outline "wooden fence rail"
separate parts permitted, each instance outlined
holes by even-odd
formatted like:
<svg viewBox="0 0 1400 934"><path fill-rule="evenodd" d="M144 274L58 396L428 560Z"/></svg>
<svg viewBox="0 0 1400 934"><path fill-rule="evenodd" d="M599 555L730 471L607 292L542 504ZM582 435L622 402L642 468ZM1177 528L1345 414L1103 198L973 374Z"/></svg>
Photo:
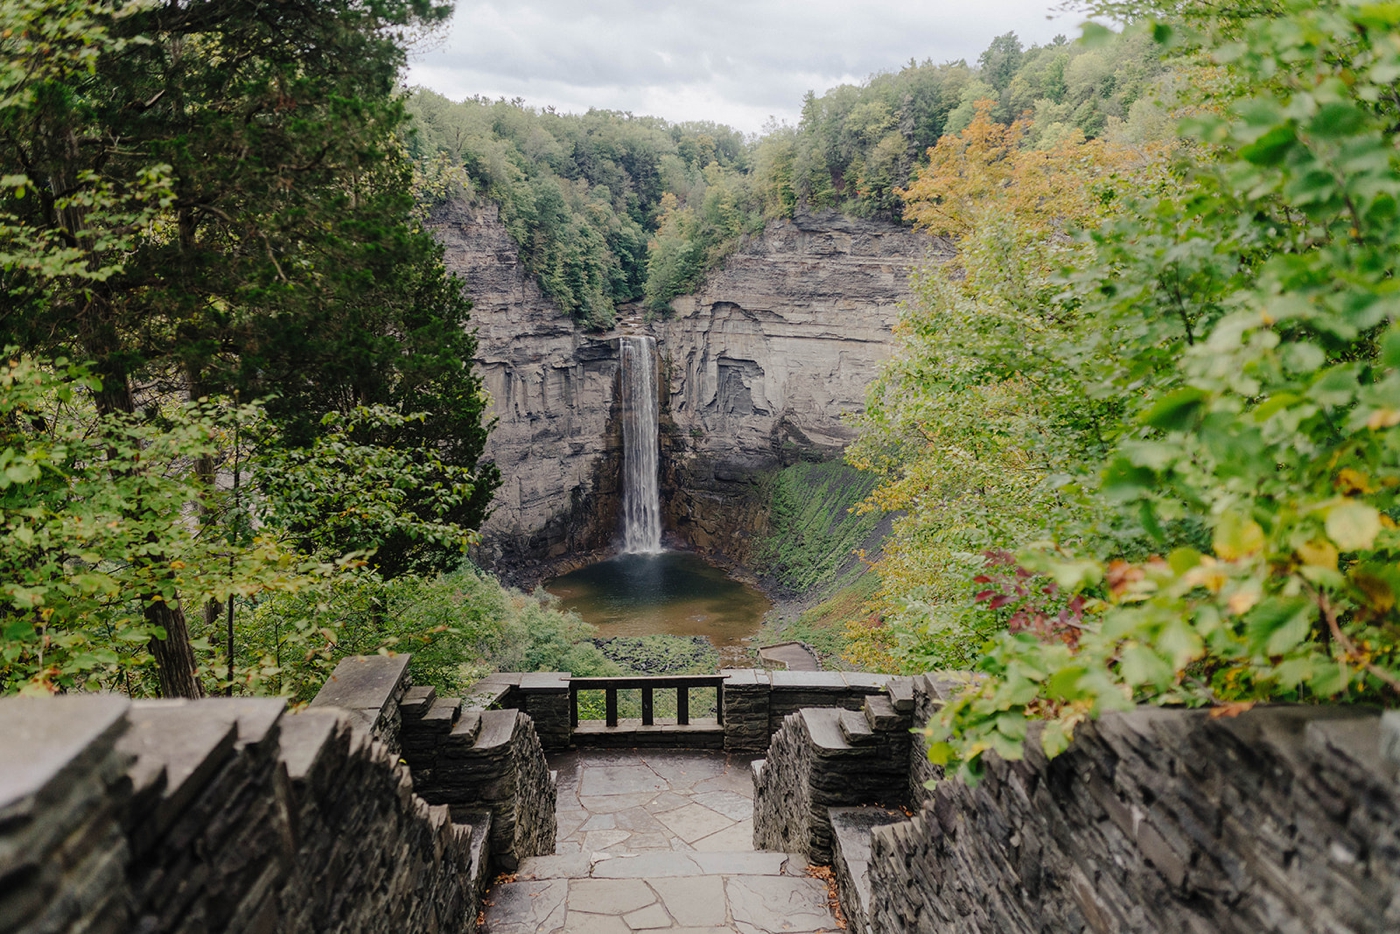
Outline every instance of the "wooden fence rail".
<svg viewBox="0 0 1400 934"><path fill-rule="evenodd" d="M642 721L643 726L654 725L654 693L656 689L675 689L677 693L677 724L689 725L689 689L694 688L713 688L716 692L716 722L723 725L723 685L727 676L717 675L684 675L571 678L569 682L571 725L577 727L579 723L578 693L582 690L603 690L605 694L606 721L608 726L615 727L618 723L617 691L623 689L640 689Z"/></svg>

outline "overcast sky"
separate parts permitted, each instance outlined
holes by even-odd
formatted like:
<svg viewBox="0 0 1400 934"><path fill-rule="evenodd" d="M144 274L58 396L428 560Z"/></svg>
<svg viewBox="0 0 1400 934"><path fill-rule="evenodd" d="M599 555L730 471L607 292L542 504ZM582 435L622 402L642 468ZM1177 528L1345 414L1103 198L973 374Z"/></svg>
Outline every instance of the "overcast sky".
<svg viewBox="0 0 1400 934"><path fill-rule="evenodd" d="M531 105L579 113L595 107L661 116L673 121L708 119L757 133L771 116L795 124L804 92L865 80L873 72L896 69L912 59L973 62L993 37L1013 29L1026 44L1048 41L1058 33L1076 38L1082 16L1058 11L1059 0L661 0L458 0L451 29L414 53L408 80L456 99L474 96L523 98Z"/></svg>

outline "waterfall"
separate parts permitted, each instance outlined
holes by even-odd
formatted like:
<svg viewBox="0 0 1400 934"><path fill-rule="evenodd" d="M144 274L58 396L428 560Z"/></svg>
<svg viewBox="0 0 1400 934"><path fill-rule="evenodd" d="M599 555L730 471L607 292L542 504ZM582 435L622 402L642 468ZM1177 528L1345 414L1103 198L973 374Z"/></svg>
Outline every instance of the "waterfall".
<svg viewBox="0 0 1400 934"><path fill-rule="evenodd" d="M652 337L620 337L621 379L624 461L623 490L623 552L633 554L654 554L662 552L658 468L658 420L655 341Z"/></svg>

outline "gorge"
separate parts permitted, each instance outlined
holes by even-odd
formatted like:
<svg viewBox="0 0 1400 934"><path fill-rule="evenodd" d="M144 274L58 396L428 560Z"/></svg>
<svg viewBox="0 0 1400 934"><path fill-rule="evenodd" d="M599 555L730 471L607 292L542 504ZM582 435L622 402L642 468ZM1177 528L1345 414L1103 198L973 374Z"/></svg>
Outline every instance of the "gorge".
<svg viewBox="0 0 1400 934"><path fill-rule="evenodd" d="M764 522L758 479L766 472L798 460L836 457L855 432L843 417L859 410L878 366L889 355L899 304L909 296L908 275L924 261L942 261L952 254L950 244L897 225L824 213L774 221L738 248L695 294L676 298L671 315L645 321L639 307L624 306L619 330L593 333L577 326L545 297L525 267L493 204L456 202L441 205L429 219L448 268L460 277L474 305L478 360L496 421L485 454L500 467L504 481L482 533L481 558L507 573L552 562L605 549L618 538L623 510L623 403L621 391L622 340L654 339L658 360L660 526L680 544L727 564L744 563Z"/></svg>

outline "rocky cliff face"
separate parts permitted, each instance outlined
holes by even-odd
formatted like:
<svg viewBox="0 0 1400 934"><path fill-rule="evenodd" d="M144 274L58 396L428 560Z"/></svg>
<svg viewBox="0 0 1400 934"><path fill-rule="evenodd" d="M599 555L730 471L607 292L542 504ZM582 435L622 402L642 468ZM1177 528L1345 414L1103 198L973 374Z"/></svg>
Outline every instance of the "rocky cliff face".
<svg viewBox="0 0 1400 934"><path fill-rule="evenodd" d="M741 563L763 521L755 479L762 471L804 456L836 454L854 435L843 416L862 407L865 390L890 351L898 304L908 296L908 274L925 259L949 256L947 245L896 226L827 214L776 222L730 257L697 294L677 299L675 315L646 327L637 319L624 320L623 330L647 330L657 337L661 358L663 508L668 533L707 552ZM617 332L583 333L537 289L492 206L449 205L431 219L450 270L461 276L474 302L481 368L497 421L486 450L505 478L483 536L483 558L507 565L604 548L616 534L621 460L618 396Z"/></svg>
<svg viewBox="0 0 1400 934"><path fill-rule="evenodd" d="M494 497L492 514L483 528L482 559L507 565L605 547L616 528L620 492L621 436L614 410L618 368L616 337L583 332L546 296L523 267L517 247L500 222L496 205L448 204L435 211L429 223L443 246L446 267L461 278L474 304L472 315L478 338L477 364L492 401L489 415L496 420L484 454L501 468L502 484Z"/></svg>
<svg viewBox="0 0 1400 934"><path fill-rule="evenodd" d="M775 222L731 257L697 293L674 301L675 315L657 325L660 350L667 363L670 422L666 447L669 528L693 545L739 562L746 560L749 540L762 528L763 516L752 508L760 495L753 482L760 472L808 456L834 456L856 433L844 416L861 411L867 388L892 349L892 331L900 303L909 296L908 275L918 264L952 255L947 244L896 226L828 213Z"/></svg>

